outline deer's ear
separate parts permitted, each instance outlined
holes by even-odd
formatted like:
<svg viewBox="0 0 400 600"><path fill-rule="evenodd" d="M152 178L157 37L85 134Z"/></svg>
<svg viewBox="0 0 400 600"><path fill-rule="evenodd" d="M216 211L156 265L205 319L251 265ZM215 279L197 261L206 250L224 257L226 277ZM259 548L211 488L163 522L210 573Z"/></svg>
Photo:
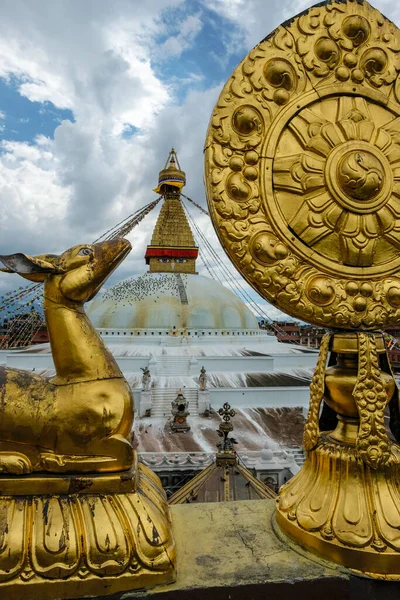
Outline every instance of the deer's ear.
<svg viewBox="0 0 400 600"><path fill-rule="evenodd" d="M9 255L0 255L0 260L7 268L2 271L7 272L16 273L30 280L39 282L44 280L46 276L51 273L57 273L61 271L51 262L41 257L34 257L19 253Z"/></svg>

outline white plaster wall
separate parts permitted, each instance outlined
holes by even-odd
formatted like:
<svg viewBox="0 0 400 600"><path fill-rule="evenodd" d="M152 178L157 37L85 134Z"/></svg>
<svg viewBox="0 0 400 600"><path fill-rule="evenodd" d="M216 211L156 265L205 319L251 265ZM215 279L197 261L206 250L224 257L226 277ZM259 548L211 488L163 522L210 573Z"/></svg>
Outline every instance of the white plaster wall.
<svg viewBox="0 0 400 600"><path fill-rule="evenodd" d="M283 355L271 357L250 357L230 356L226 357L214 356L196 357L197 363L192 364L192 375L197 373L203 365L208 372L267 373L275 371L285 371L290 368L307 367L315 367L316 355ZM36 369L54 369L54 363L50 353L7 352L2 357L4 363L11 367L29 370ZM140 372L140 369L149 365L150 356L126 356L120 357L116 356L115 358L123 373L131 373Z"/></svg>
<svg viewBox="0 0 400 600"><path fill-rule="evenodd" d="M45 354L31 353L18 353L15 352L6 354L6 362L7 366L16 368L20 369L31 370L35 367L35 370L48 369L54 369L54 363L51 354L43 353Z"/></svg>
<svg viewBox="0 0 400 600"><path fill-rule="evenodd" d="M209 389L211 405L213 409L219 409L226 401L233 407L268 407L272 408L291 407L308 407L310 392L308 387L291 387L250 388L213 388Z"/></svg>
<svg viewBox="0 0 400 600"><path fill-rule="evenodd" d="M187 344L215 344L216 342L226 344L241 344L245 342L252 344L266 344L272 347L278 343L275 336L271 335L260 329L237 329L239 328L205 330L201 328L183 329L177 331L176 335L173 335L173 330L161 327L157 328L153 327L152 329L138 328L131 330L114 328L108 328L98 329L98 331L106 343L111 344L136 344L177 346Z"/></svg>
<svg viewBox="0 0 400 600"><path fill-rule="evenodd" d="M300 353L296 354L282 354L273 356L274 364L274 372L287 371L288 369L305 368L315 368L318 356L318 353Z"/></svg>
<svg viewBox="0 0 400 600"><path fill-rule="evenodd" d="M226 401L233 407L258 407L280 408L285 407L302 407L308 410L310 392L308 387L279 387L263 388L213 388L209 390L210 399L212 408L218 410ZM134 388L133 393L136 410L140 406L141 390Z"/></svg>
<svg viewBox="0 0 400 600"><path fill-rule="evenodd" d="M204 366L207 372L235 372L246 373L250 372L255 373L269 373L274 371L274 358L270 357L224 357L216 356L206 357L198 356L196 358L198 367L195 373L200 372L201 367Z"/></svg>

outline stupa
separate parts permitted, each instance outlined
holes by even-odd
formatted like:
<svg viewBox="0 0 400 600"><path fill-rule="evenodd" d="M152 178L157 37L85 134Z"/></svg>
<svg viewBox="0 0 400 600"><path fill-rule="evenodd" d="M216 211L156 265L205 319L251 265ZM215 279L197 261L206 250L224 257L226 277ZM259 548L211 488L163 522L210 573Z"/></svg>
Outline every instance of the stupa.
<svg viewBox="0 0 400 600"><path fill-rule="evenodd" d="M188 400L191 416L207 413L211 405L219 406L225 402L225 397L214 397L218 388L252 386L244 374L241 380L238 373L261 373L261 379L266 372L314 367L316 354L303 349L277 343L275 337L268 332L259 328L257 318L239 297L218 281L198 274L197 263L199 251L186 215L181 193L186 181L186 174L181 168L176 151L172 148L163 169L159 173L158 185L154 191L162 196L162 205L144 258L150 269L145 274L125 279L114 285L98 296L87 309L90 319L111 348L115 356L120 356L123 370L134 389L136 406L140 417L169 417L171 404L178 389L183 389ZM153 377L151 394L143 393L140 388L139 368L149 368ZM210 384L208 390L202 390L199 376L202 365L208 370ZM239 403L265 405L263 398L247 401L242 395L249 395L240 391ZM269 358L275 353L290 355L285 365L285 358L269 364ZM268 379L266 386L282 386L286 382ZM304 385L304 380L295 379L290 384ZM299 407L299 395L292 401ZM283 402L287 405L287 395Z"/></svg>
<svg viewBox="0 0 400 600"><path fill-rule="evenodd" d="M196 259L198 255L198 248L195 244L192 232L187 221L180 199L180 191L186 182L185 173L181 170L176 152L173 148L170 152L164 169L159 172L159 183L155 191L162 194L165 199L154 230L151 242L145 254L146 264L150 265L149 273L169 272L186 273L196 274Z"/></svg>
<svg viewBox="0 0 400 600"><path fill-rule="evenodd" d="M130 277L109 288L103 295L93 301L89 309L90 318L96 327L105 335L113 335L113 330L123 329L135 330L142 335L158 335L154 330L163 330L159 335L186 337L192 335L191 328L213 329L258 330L258 324L254 315L237 296L225 287L214 280L198 275L195 265L199 250L196 244L181 202L181 190L186 181L186 174L181 170L176 152L173 148L169 154L165 167L159 172L159 182L155 191L163 196L163 203L153 233L151 241L145 253L145 260L149 268L148 272L138 277Z"/></svg>
<svg viewBox="0 0 400 600"><path fill-rule="evenodd" d="M104 271L115 266L130 242L123 240L70 248L61 257L15 254L1 257L7 272L42 275L47 285L48 319L58 372L54 382L6 369L3 410L8 420L3 422L2 483L4 523L1 590L16 600L52 599L111 592L115 600L133 596L126 590L139 589L135 597L181 598L210 597L229 598L274 596L291 600L297 596L388 599L397 597L400 574L399 508L400 433L399 397L379 327L397 322L400 317L398 266L400 241L398 173L400 97L398 86L400 31L363 0L327 0L295 17L266 37L238 66L222 92L212 118L206 142L206 181L213 220L226 250L252 285L285 311L334 330L325 334L310 391L310 408L304 434L307 456L302 470L279 491L277 507L272 499L190 506L200 488L193 489L185 505L171 506L172 522L156 477L134 461L120 462L115 451L124 446L130 459L133 454L127 439L133 403L110 436L108 399L118 399L118 392L104 394L104 386L128 389L116 364L84 316L82 289L91 295L104 279L93 274L92 258ZM233 468L237 460L229 437L231 408L226 404L220 414L224 419L216 467ZM36 479L38 461L28 474L29 458L16 452L17 443L42 462L50 476ZM176 540L179 578L168 587L150 590L156 583L172 580L174 555L171 528ZM322 402L338 419L333 429L326 430L319 416ZM389 403L391 431L397 442L390 439L385 427L385 408ZM113 257L97 260L98 249L114 248ZM231 208L240 203L240 210L229 211L230 228L220 202ZM54 422L59 428L46 427L61 405L65 410ZM165 527L155 527L153 514L164 516ZM241 254L232 232L242 230ZM6 579L19 577L20 589L9 586ZM117 460L118 472L106 467L108 459ZM262 457L268 462L274 455L266 446ZM30 590L41 577L40 596ZM66 454L78 436L83 442ZM53 402L56 387L63 403ZM76 393L68 393L68 385L79 386ZM86 428L95 421L95 436ZM28 534L20 535L23 518ZM166 560L166 539L172 551Z"/></svg>

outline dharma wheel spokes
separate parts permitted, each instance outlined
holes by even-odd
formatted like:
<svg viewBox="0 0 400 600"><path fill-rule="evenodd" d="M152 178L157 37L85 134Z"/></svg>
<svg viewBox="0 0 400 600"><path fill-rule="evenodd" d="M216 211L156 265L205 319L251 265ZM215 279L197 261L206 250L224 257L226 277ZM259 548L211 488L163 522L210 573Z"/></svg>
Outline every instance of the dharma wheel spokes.
<svg viewBox="0 0 400 600"><path fill-rule="evenodd" d="M336 331L324 337L311 387L310 409L303 438L307 456L303 469L280 490L277 523L288 535L308 550L351 568L378 576L400 577L400 447L388 439L383 414L389 403L393 427L399 420L398 394L380 330L400 320L400 150L400 30L366 2L331 1L310 9L282 25L250 52L227 81L212 115L205 145L207 195L210 213L224 249L244 277L262 296L292 316ZM322 405L338 418L331 431L320 431L319 416Z"/></svg>

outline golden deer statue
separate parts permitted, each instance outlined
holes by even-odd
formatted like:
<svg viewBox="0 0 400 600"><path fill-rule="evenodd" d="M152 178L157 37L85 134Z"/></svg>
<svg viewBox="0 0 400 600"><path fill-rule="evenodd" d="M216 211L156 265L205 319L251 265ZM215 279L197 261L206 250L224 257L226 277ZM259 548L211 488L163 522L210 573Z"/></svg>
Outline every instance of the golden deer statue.
<svg viewBox="0 0 400 600"><path fill-rule="evenodd" d="M45 255L33 257L21 254L0 257L8 272L14 272L29 280L44 282L44 309L57 376L48 379L22 370L0 367L0 395L3 400L0 404L0 471L17 474L35 471L64 472L103 472L129 469L133 461L133 451L128 439L133 423L133 399L130 389L113 357L91 324L83 309L83 304L95 295L105 280L132 248L125 238L95 244L74 246L59 256Z"/></svg>
<svg viewBox="0 0 400 600"><path fill-rule="evenodd" d="M28 280L44 283L44 307L56 375L50 379L22 370L0 367L0 595L18 600L40 600L44 598L74 598L89 594L95 596L169 582L175 579L175 548L166 496L158 477L138 461L129 440L133 422L133 395L116 362L85 314L83 304L94 297L104 282L130 251L131 244L122 238L89 245L76 245L58 256L52 255L29 256L24 254L0 256L4 272L17 273Z"/></svg>

